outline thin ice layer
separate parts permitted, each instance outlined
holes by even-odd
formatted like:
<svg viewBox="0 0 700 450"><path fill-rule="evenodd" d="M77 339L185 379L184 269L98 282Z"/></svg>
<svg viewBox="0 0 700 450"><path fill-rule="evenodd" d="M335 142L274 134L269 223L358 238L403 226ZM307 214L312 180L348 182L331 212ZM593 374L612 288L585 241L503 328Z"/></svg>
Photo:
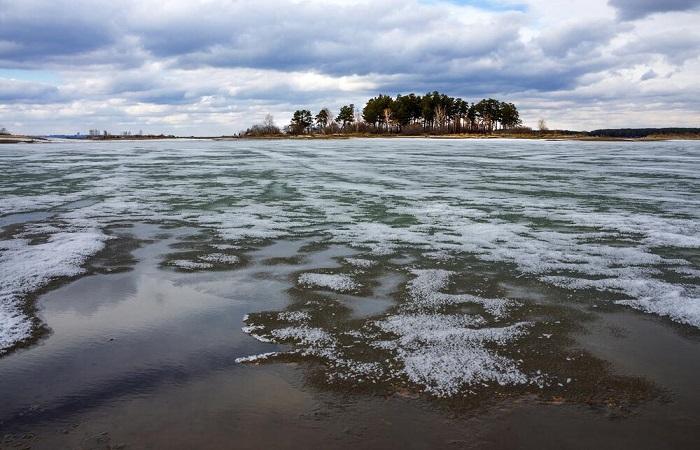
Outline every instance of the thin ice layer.
<svg viewBox="0 0 700 450"><path fill-rule="evenodd" d="M622 304L698 327L697 252L700 245L700 165L696 142L604 143L503 141L355 140L317 143L288 141L189 142L185 145L152 142L144 152L143 143L109 142L97 158L93 147L70 143L23 147L23 152L4 151L0 160L0 216L18 215L7 222L45 220L37 211L51 213L52 223L35 224L50 235L62 230L52 229L54 220L100 229L116 222L132 223L142 221L196 227L215 242L227 242L222 251L268 240L312 236L318 240L354 246L378 255L411 254L420 268L427 257L436 263L473 257L510 276L533 278L572 290L578 286L620 294ZM7 344L27 335L29 326L18 307L23 300L3 293L2 304ZM497 302L483 302L490 315L507 316ZM447 304L460 299L443 292L431 298ZM7 273L8 263L1 263L0 273ZM36 274L39 286L47 274ZM670 270L685 276L667 275Z"/></svg>
<svg viewBox="0 0 700 450"><path fill-rule="evenodd" d="M0 241L0 310L0 353L16 343L29 337L33 330L33 324L22 308L24 298L47 284L53 279L76 276L85 272L82 266L88 257L93 255L103 248L107 236L97 230L72 232L60 232L50 236L46 242L31 245L27 239L17 239L6 241Z"/></svg>

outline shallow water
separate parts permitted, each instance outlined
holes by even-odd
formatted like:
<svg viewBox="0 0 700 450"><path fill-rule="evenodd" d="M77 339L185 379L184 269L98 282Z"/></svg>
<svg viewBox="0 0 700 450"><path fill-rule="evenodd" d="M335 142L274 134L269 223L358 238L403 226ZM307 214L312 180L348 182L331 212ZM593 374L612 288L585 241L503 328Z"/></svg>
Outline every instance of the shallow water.
<svg viewBox="0 0 700 450"><path fill-rule="evenodd" d="M28 442L37 447L130 445L218 447L236 438L240 447L292 445L265 434L278 428L308 445L335 440L339 446L511 446L517 444L615 447L620 431L642 448L694 442L700 423L695 377L700 359L700 221L700 149L695 142L609 143L505 141L377 140L305 142L283 141L226 142L188 141L89 143L7 146L0 149L0 227L0 336L1 424L8 446ZM532 410L562 427L549 441L527 430ZM419 437L407 431L416 420L431 430ZM579 427L600 436L600 441L573 433Z"/></svg>

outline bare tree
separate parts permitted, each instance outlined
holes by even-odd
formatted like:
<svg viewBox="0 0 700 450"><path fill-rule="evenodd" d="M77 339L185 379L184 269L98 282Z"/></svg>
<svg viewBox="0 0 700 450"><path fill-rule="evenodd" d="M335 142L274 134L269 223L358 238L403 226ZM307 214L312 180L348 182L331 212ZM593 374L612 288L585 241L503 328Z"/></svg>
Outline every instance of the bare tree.
<svg viewBox="0 0 700 450"><path fill-rule="evenodd" d="M247 136L251 136L255 137L264 136L277 135L281 133L281 130L275 125L274 121L274 117L269 113L265 115L262 123L258 124L255 124L240 134Z"/></svg>
<svg viewBox="0 0 700 450"><path fill-rule="evenodd" d="M274 119L273 115L268 113L269 114L266 114L264 119L263 121L263 125L266 129L270 129L276 128L275 126Z"/></svg>
<svg viewBox="0 0 700 450"><path fill-rule="evenodd" d="M391 120L391 109L386 107L383 111L384 122L385 124L386 130L388 133Z"/></svg>
<svg viewBox="0 0 700 450"><path fill-rule="evenodd" d="M538 129L541 131L546 131L549 129L544 119L540 119L538 122Z"/></svg>
<svg viewBox="0 0 700 450"><path fill-rule="evenodd" d="M442 131L444 127L446 117L447 117L445 109L443 105L437 105L434 110L435 117L435 121L436 121L439 127L439 130Z"/></svg>

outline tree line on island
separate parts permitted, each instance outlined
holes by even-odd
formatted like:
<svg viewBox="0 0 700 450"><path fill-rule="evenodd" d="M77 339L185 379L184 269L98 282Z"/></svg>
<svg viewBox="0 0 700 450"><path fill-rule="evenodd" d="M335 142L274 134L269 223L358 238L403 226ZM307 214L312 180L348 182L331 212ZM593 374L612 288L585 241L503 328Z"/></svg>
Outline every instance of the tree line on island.
<svg viewBox="0 0 700 450"><path fill-rule="evenodd" d="M472 104L460 98L454 98L436 91L422 96L414 94L396 96L380 95L369 99L361 111L352 104L342 106L335 117L328 108L322 108L315 116L310 110L304 109L295 111L288 126L281 129L275 125L272 116L268 114L262 124L254 125L243 133L244 136L265 136L286 134L297 135L318 133L325 134L362 133L415 135L427 134L489 133L498 130L511 130L522 126L517 108L514 104L489 98Z"/></svg>

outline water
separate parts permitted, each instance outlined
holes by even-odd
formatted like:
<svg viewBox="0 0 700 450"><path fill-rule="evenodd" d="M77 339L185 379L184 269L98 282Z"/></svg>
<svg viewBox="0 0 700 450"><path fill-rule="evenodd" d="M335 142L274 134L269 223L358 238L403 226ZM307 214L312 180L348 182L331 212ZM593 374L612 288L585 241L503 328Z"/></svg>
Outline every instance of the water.
<svg viewBox="0 0 700 450"><path fill-rule="evenodd" d="M10 145L0 148L0 335L1 422L10 430L31 430L40 436L35 444L78 444L103 428L130 441L163 443L125 419L133 413L153 427L179 427L192 414L210 418L196 428L211 447L226 437L219 414L228 413L251 429L267 429L272 412L265 404L268 389L277 389L276 408L304 411L292 424L315 427L310 411L327 412L350 395L358 409L338 414L362 429L380 409L401 424L421 416L426 424L449 435L455 425L443 424L443 412L411 408L486 408L500 418L513 414L528 422L517 405L502 414L489 410L492 399L535 398L555 404L591 404L616 416L647 409L640 422L628 418L626 428L647 429L646 418L668 417L659 427L681 443L693 438L699 419L693 379L698 370L700 314L700 148L696 142L577 142L372 139L332 141L175 141ZM180 416L163 405L199 396L208 409L189 403ZM373 398L378 395L392 400L380 407ZM672 409L657 403L671 395ZM393 442L402 441L405 431L397 430ZM357 442L350 432L342 444Z"/></svg>

